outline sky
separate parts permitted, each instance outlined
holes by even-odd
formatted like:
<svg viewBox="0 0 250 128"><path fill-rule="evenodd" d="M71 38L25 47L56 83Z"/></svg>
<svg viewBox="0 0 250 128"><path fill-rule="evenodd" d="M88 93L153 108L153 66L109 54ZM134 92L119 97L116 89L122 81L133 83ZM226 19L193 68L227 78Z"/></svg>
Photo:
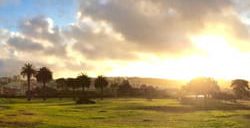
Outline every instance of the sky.
<svg viewBox="0 0 250 128"><path fill-rule="evenodd" d="M176 79L191 79L195 77L203 76L224 79L234 79L239 78L246 79L250 79L250 36L249 32L250 28L250 1L232 0L119 0L13 0L0 0L0 76L7 76L19 74L21 67L26 63L31 63L37 68L45 66L49 68L53 71L54 78L65 77L74 77L78 75L82 72L94 77L98 75L113 76L131 76Z"/></svg>

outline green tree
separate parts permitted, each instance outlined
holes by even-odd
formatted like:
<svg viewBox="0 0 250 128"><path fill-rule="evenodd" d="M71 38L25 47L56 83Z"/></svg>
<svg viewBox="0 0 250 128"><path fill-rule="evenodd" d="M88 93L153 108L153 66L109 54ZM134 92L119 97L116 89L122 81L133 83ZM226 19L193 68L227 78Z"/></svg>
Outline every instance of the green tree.
<svg viewBox="0 0 250 128"><path fill-rule="evenodd" d="M76 90L77 90L78 87L79 89L79 83L78 79L74 78L68 78L66 81L68 87L70 87L73 91L73 100L76 100L77 94Z"/></svg>
<svg viewBox="0 0 250 128"><path fill-rule="evenodd" d="M21 72L21 74L22 76L27 78L27 86L28 86L26 94L27 94L27 100L30 101L31 99L31 88L30 83L32 76L35 76L36 75L36 71L33 66L32 64L28 63L27 63L22 67Z"/></svg>
<svg viewBox="0 0 250 128"><path fill-rule="evenodd" d="M120 85L123 81L125 79L121 78L117 77L119 78L114 78L110 83L110 88L114 97L117 97L118 95L118 90Z"/></svg>
<svg viewBox="0 0 250 128"><path fill-rule="evenodd" d="M108 86L108 81L105 77L101 76L98 76L95 80L95 88L100 89L101 93L101 100L103 100L103 94L104 88Z"/></svg>
<svg viewBox="0 0 250 128"><path fill-rule="evenodd" d="M67 87L66 80L64 78L60 78L56 80L56 86L59 93L59 97L61 101L63 94L63 93L66 89Z"/></svg>
<svg viewBox="0 0 250 128"><path fill-rule="evenodd" d="M117 97L117 92L119 85L119 83L115 81L113 81L110 85L111 90L113 95L115 96L113 97Z"/></svg>
<svg viewBox="0 0 250 128"><path fill-rule="evenodd" d="M235 94L237 98L241 99L242 98L249 96L249 91L248 93L249 88L248 81L246 80L241 79L237 79L232 81L231 86L232 87Z"/></svg>
<svg viewBox="0 0 250 128"><path fill-rule="evenodd" d="M128 80L123 80L120 85L119 84L118 91L119 95L128 96L130 96L132 93L133 87L132 86Z"/></svg>
<svg viewBox="0 0 250 128"><path fill-rule="evenodd" d="M89 77L85 74L82 74L77 77L79 83L82 88L82 92L84 95L85 89L85 88L89 88L91 83L91 78Z"/></svg>
<svg viewBox="0 0 250 128"><path fill-rule="evenodd" d="M196 78L191 80L183 89L189 93L191 93L197 96L199 95L203 95L206 98L210 97L211 96L212 96L220 91L220 89L217 83L214 79L210 78L203 77L199 78Z"/></svg>
<svg viewBox="0 0 250 128"><path fill-rule="evenodd" d="M41 67L36 76L37 81L43 84L43 100L45 101L47 97L46 88L46 83L52 80L53 79L52 74L52 73L48 68L44 67Z"/></svg>

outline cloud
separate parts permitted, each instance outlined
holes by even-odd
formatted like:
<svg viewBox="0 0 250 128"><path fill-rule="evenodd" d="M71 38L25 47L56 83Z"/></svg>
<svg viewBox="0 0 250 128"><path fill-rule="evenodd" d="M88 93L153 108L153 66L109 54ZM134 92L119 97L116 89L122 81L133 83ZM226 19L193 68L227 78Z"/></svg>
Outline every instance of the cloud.
<svg viewBox="0 0 250 128"><path fill-rule="evenodd" d="M0 57L0 77L3 76L9 76L15 74L20 74L17 72L21 69L21 65L23 64L23 62L15 59L1 59Z"/></svg>
<svg viewBox="0 0 250 128"><path fill-rule="evenodd" d="M46 47L45 52L45 53L65 57L66 52L67 38L63 33L59 27L55 26L53 21L51 18L44 16L37 16L27 19L23 19L20 23L19 28L21 33L26 37L31 40L37 40L37 42Z"/></svg>
<svg viewBox="0 0 250 128"><path fill-rule="evenodd" d="M53 20L47 17L43 16L38 16L31 18L22 20L22 21L19 26L20 29L23 34L30 37L34 38L41 39L49 41L51 41L51 43L58 43L60 42L62 38L60 34L60 29L56 26L54 26Z"/></svg>
<svg viewBox="0 0 250 128"><path fill-rule="evenodd" d="M12 47L13 47L18 50L32 52L40 51L44 50L44 47L38 43L36 42L32 42L31 40L19 37L12 37L8 40L8 44Z"/></svg>
<svg viewBox="0 0 250 128"><path fill-rule="evenodd" d="M232 29L236 31L237 34L242 35L247 31L244 27L245 27L234 13L227 10L235 10L232 2L228 0L220 0L222 1L214 0L174 0L176 1L168 0L139 0L135 1L131 0L121 1L111 0L107 0L104 2L101 0L80 0L79 12L81 13L82 18L86 17L90 17L96 20L103 21L107 22L114 30L120 33L124 36L126 40L133 43L137 45L139 49L155 52L173 53L180 52L192 48L192 43L191 45L188 35L199 33L205 26L207 22L219 23L223 23L225 22L228 26L232 25Z"/></svg>
<svg viewBox="0 0 250 128"><path fill-rule="evenodd" d="M236 7L236 3L229 0L143 0L128 0L124 1L110 0L78 0L79 7L76 13L76 21L70 24L60 27L49 17L45 15L39 15L31 17L22 18L18 24L17 33L10 30L0 30L0 51L3 51L0 56L0 73L8 73L13 71L12 69L18 69L19 64L31 60L34 64L46 66L47 65L57 72L69 75L65 72L71 72L71 74L85 70L94 74L101 73L112 70L113 67L120 67L128 63L142 59L147 55L151 55L155 57L159 55L175 55L185 53L185 51L195 49L190 39L190 35L195 35L204 31L208 25L215 26L222 24L225 26L223 30L231 33L235 38L243 40L249 40L249 36L248 29L245 24L241 21L238 10ZM17 65L12 64L8 65L8 63L18 63ZM99 71L101 66L104 71ZM242 45L236 44L237 47ZM141 57L140 55L146 55Z"/></svg>
<svg viewBox="0 0 250 128"><path fill-rule="evenodd" d="M112 59L125 60L129 59L130 60L136 58L136 56L133 52L134 48L133 45L129 44L129 43L124 41L122 37L106 24L102 22L93 21L92 19L85 19L83 20L79 20L79 22L68 27L68 28L65 32L68 38L72 38L75 42L73 46L73 49L81 54L88 59Z"/></svg>

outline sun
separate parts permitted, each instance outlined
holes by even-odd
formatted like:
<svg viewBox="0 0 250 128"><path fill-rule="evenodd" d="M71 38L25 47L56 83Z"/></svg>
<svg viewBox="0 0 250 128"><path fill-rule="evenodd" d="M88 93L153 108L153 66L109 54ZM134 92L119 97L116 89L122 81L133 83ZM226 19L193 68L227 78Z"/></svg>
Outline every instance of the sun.
<svg viewBox="0 0 250 128"><path fill-rule="evenodd" d="M191 39L192 42L195 47L204 52L205 52L210 55L221 55L226 56L230 53L234 51L234 48L230 46L230 40L226 37L222 35L219 35L208 34L204 35L192 36Z"/></svg>
<svg viewBox="0 0 250 128"><path fill-rule="evenodd" d="M182 57L174 58L159 58L149 59L145 56L145 60L141 62L134 62L118 70L115 70L112 75L122 74L139 76L146 77L153 77L151 76L162 78L176 79L185 80L189 80L193 78L202 76L207 77L223 77L227 78L229 73L225 71L230 71L234 70L229 68L233 67L236 63L231 63L231 57L237 55L234 50L230 45L229 41L226 37L222 35L210 34L201 34L190 37L194 48L199 49L195 53L186 55Z"/></svg>
<svg viewBox="0 0 250 128"><path fill-rule="evenodd" d="M248 56L235 46L234 43L240 41L232 35L234 34L222 25L207 25L209 26L199 33L194 34L189 36L190 41L192 45L189 52L177 57L160 56L154 56L148 57L147 55L143 56L143 60L131 63L113 70L110 75L116 76L117 75L122 75L148 77L154 77L172 79L184 80L188 80L192 79L196 77L211 77L221 79L246 78L248 72L246 69L250 62L244 58L249 58L250 56Z"/></svg>

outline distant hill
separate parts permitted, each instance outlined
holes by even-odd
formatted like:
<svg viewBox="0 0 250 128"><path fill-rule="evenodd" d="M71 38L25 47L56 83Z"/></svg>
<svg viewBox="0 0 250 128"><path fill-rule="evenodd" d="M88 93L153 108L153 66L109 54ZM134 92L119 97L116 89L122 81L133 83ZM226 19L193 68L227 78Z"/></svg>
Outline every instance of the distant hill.
<svg viewBox="0 0 250 128"><path fill-rule="evenodd" d="M134 77L126 77L133 86L139 86L143 84L147 85L151 85L155 87L164 88L168 88L177 89L186 84L187 81L175 80L166 79L156 78L150 78ZM108 79L112 80L118 78L125 78L123 77L109 77Z"/></svg>
<svg viewBox="0 0 250 128"><path fill-rule="evenodd" d="M126 79L128 79L132 85L137 86L139 86L143 84L150 85L161 88L165 88L178 89L185 85L190 81L186 80L175 80L171 79L155 78L151 78L135 77L126 77ZM219 80L215 80L217 81L219 86L222 88L230 88L231 80L225 80L221 79ZM123 77L109 77L109 79L112 79L110 80L117 78L125 78Z"/></svg>

